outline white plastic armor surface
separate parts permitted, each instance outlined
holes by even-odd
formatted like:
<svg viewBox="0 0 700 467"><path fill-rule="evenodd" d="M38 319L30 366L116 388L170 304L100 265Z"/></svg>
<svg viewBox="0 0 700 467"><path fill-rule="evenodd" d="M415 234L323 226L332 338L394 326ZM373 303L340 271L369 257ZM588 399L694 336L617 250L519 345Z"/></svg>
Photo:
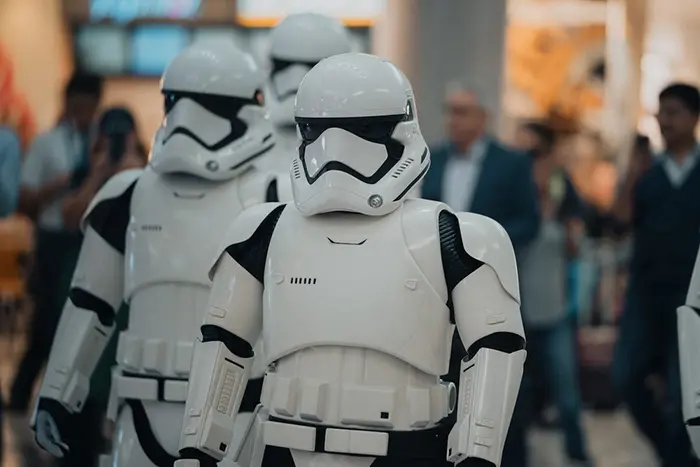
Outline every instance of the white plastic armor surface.
<svg viewBox="0 0 700 467"><path fill-rule="evenodd" d="M202 397L188 401L182 435L181 447L194 447L220 460L227 454L233 435L234 424L250 374L251 358L240 358L227 349L222 342L198 342L196 356L193 362L193 372L190 384L190 391Z"/></svg>
<svg viewBox="0 0 700 467"><path fill-rule="evenodd" d="M58 400L72 412L81 411L89 392L89 381L93 371L114 329L113 322L108 325L101 322L97 313L93 310L79 308L70 298L66 303L61 317L43 381L38 396ZM123 290L123 256L100 237L91 227L87 228L72 285L92 294L105 302L116 312L121 302Z"/></svg>
<svg viewBox="0 0 700 467"><path fill-rule="evenodd" d="M298 156L293 160L292 183L296 207L307 216L327 212L349 211L372 216L382 216L398 208L408 192L420 182L430 166L429 151L420 131L415 115L415 103L411 86L403 73L391 63L378 57L365 54L342 54L323 60L306 75L299 88L297 95L295 114L302 139ZM360 117L364 120L362 126L356 123Z"/></svg>
<svg viewBox="0 0 700 467"><path fill-rule="evenodd" d="M457 284L452 293L457 330L466 349L480 339L496 333L507 333L525 337L519 304L517 265L511 241L500 224L487 217L471 213L457 213L462 242L467 253L485 263ZM490 461L496 466L500 465L502 452L521 382L526 354L525 350L508 353L488 348L481 348L470 360L461 362L460 391L457 406L457 421L450 434L448 442L448 460L457 463L468 457L476 457Z"/></svg>
<svg viewBox="0 0 700 467"><path fill-rule="evenodd" d="M294 99L301 80L314 64L327 57L351 51L351 41L346 29L337 19L314 13L300 13L287 16L272 30L270 56L272 63L272 68L269 83L269 103L273 121L277 126L294 124Z"/></svg>
<svg viewBox="0 0 700 467"><path fill-rule="evenodd" d="M227 452L234 433L233 429L236 417L250 373L253 360L252 356L235 354L221 341L197 342L193 363L193 373L191 378L181 441L181 448L194 447L218 459L222 459ZM238 339L242 339L252 345L258 340L262 323L262 284L224 252L212 270L213 282L210 298L203 324L227 331ZM264 212L267 204L251 209L256 212ZM229 233L231 238L238 237L235 231Z"/></svg>
<svg viewBox="0 0 700 467"><path fill-rule="evenodd" d="M685 305L679 308L677 312L677 321L679 341L679 349L684 419L687 425L688 433L696 454L700 453L700 403L700 348L700 251L696 258L696 264L692 275ZM692 420L692 424L688 423Z"/></svg>
<svg viewBox="0 0 700 467"><path fill-rule="evenodd" d="M264 102L265 75L256 64L252 56L239 50L229 41L201 41L187 48L174 59L164 73L161 85L165 100L166 117L157 139L162 142L157 151L152 151L151 164L158 173L185 173L212 180L225 180L232 179L248 169L256 160L271 150L275 143L273 125Z"/></svg>
<svg viewBox="0 0 700 467"><path fill-rule="evenodd" d="M89 217L93 212L96 206L105 201L119 197L135 182L140 178L144 171L143 169L131 169L118 173L109 179L93 198L89 204L81 220L81 228L83 232L86 230Z"/></svg>
<svg viewBox="0 0 700 467"><path fill-rule="evenodd" d="M457 405L457 421L448 438L447 460L458 463L469 457L487 460L496 466L500 466L502 453L520 386L527 351L522 350L512 353L506 353L482 347L472 359L461 363L460 390Z"/></svg>
<svg viewBox="0 0 700 467"><path fill-rule="evenodd" d="M144 373L183 378L189 374L192 347L209 294L210 281L208 277L209 270L219 252L221 241L231 221L247 206L263 202L270 176L251 170L236 179L224 182L215 182L183 175L161 175L148 168L133 192L131 218L127 232L126 255L126 297L131 306L129 329L120 336L118 360L121 366L131 372Z"/></svg>
<svg viewBox="0 0 700 467"><path fill-rule="evenodd" d="M69 299L66 303L61 317L37 400L44 397L60 401L67 409L73 412L81 410L89 392L89 381L94 368L112 333L114 326L101 323L97 313L93 310L80 309ZM76 287L104 301L116 312L123 298L124 258L122 254L111 246L88 225L90 216L98 205L121 196L142 174L142 170L129 170L112 177L95 196L83 217L82 226L85 236L70 288Z"/></svg>
<svg viewBox="0 0 700 467"><path fill-rule="evenodd" d="M298 151L300 140L297 131L296 124L279 125L275 129L275 137L276 143L274 148L255 162L255 166L261 170L273 172L283 175L289 178L290 169L292 162ZM292 200L291 196L288 200Z"/></svg>
<svg viewBox="0 0 700 467"><path fill-rule="evenodd" d="M297 133L296 127L292 127L291 130L287 127L278 127L276 131L276 145L269 153L259 159L255 165L259 170L275 174L277 190L277 201L284 202L294 202L291 179L292 161L298 152L299 140Z"/></svg>
<svg viewBox="0 0 700 467"><path fill-rule="evenodd" d="M429 277L419 268L405 243L397 240L405 238L402 225L403 209L382 217L358 216L346 213L336 213L306 218L290 205L280 217L269 248L265 274L265 302L263 332L267 363L304 348L328 345L358 347L376 350L398 358L428 374L439 375L447 373L449 354L446 342L452 335L445 295L436 293L432 283L444 284L442 271L434 270L441 276ZM439 243L435 228L428 239ZM377 258L382 258L381 268L377 266Z"/></svg>

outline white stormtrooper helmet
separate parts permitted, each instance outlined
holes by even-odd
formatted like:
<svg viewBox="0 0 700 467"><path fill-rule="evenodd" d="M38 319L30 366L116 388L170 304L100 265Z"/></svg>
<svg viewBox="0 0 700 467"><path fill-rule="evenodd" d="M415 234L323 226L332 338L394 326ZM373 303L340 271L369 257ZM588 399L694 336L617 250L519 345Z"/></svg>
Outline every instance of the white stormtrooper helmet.
<svg viewBox="0 0 700 467"><path fill-rule="evenodd" d="M399 207L408 193L425 175L430 165L430 156L416 119L413 91L407 77L389 61L367 54L351 53L334 56L323 60L307 74L300 85L296 100L295 117L301 136L301 144L292 165L291 173L295 204L302 213L307 216L325 212L344 211L376 216L388 214Z"/></svg>
<svg viewBox="0 0 700 467"><path fill-rule="evenodd" d="M339 20L316 13L300 13L287 16L272 30L270 55L271 67L269 84L270 92L270 110L275 124L294 126L294 100L299 84L306 73L321 60L330 56L351 52L351 43L347 31Z"/></svg>
<svg viewBox="0 0 700 467"><path fill-rule="evenodd" d="M235 45L227 41L204 41L186 48L170 63L161 80L161 88L165 101L165 121L156 134L150 162L153 169L160 173L185 173L212 180L225 180L236 176L250 167L255 160L270 150L275 144L273 126L264 104L263 89L265 78L251 56L237 49Z"/></svg>

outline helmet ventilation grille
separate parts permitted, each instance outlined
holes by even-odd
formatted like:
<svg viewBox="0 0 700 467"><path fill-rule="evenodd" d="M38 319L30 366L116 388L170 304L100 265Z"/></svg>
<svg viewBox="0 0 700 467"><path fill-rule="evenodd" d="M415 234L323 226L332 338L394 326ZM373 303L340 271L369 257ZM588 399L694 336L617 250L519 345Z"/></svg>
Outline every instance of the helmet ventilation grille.
<svg viewBox="0 0 700 467"><path fill-rule="evenodd" d="M295 179L300 179L301 177L301 172L298 159L294 159L293 166L293 175Z"/></svg>
<svg viewBox="0 0 700 467"><path fill-rule="evenodd" d="M408 159L401 163L394 173L392 175L393 178L397 178L414 162L414 158L408 158Z"/></svg>
<svg viewBox="0 0 700 467"><path fill-rule="evenodd" d="M317 281L317 278L301 277L294 277L290 278L290 284L307 285L315 285Z"/></svg>

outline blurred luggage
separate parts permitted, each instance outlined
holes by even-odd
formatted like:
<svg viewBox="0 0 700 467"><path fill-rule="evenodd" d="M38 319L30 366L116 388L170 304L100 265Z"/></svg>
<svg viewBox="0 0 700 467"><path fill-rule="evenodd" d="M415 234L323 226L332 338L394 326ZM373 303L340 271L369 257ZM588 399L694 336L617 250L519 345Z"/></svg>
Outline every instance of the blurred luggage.
<svg viewBox="0 0 700 467"><path fill-rule="evenodd" d="M593 409L606 411L616 409L619 403L614 394L612 383L612 363L617 331L616 326L600 326L596 327L583 327L579 330L578 341L580 380L582 399L584 405Z"/></svg>

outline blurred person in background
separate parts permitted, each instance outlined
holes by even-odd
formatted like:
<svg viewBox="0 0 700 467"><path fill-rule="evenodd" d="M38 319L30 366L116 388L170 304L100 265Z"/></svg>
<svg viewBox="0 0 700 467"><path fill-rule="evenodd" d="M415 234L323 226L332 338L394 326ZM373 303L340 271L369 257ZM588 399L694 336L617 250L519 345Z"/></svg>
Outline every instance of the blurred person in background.
<svg viewBox="0 0 700 467"><path fill-rule="evenodd" d="M423 183L422 194L424 198L444 202L457 211L468 211L488 216L500 223L509 234L517 253L535 237L539 223L537 192L529 161L514 151L507 149L486 133L488 113L476 93L467 89L457 89L448 93L446 103L447 120L449 141L431 151L432 165Z"/></svg>
<svg viewBox="0 0 700 467"><path fill-rule="evenodd" d="M516 140L517 147L527 153L533 159L533 171L539 194L539 202L542 219L539 233L527 250L521 263L522 314L527 336L528 361L526 378L530 380L523 389L545 386L552 397L559 412L559 419L565 440L565 452L571 466L591 466L581 421L581 401L576 353L576 317L570 313L568 295L567 272L570 261L576 256L578 240L582 231L581 221L583 205L570 179L556 161L554 152L555 132L545 124L532 122L523 125L519 128ZM532 397L524 397L518 410L526 410L522 405L531 403ZM534 380L533 365L538 365L540 381Z"/></svg>
<svg viewBox="0 0 700 467"><path fill-rule="evenodd" d="M65 89L63 115L56 127L38 136L31 146L22 167L19 211L37 222L33 268L29 280L29 291L34 303L34 312L31 325L31 336L13 383L9 403L11 409L23 412L27 410L36 379L49 354L51 345L65 297L60 291L62 269L80 243L80 235L77 229L67 227L63 222L62 201L69 190L73 171L87 164L89 149L89 133L102 95L102 79L94 75L75 74L69 81Z"/></svg>
<svg viewBox="0 0 700 467"><path fill-rule="evenodd" d="M11 128L4 126L0 126L0 218L6 217L12 214L16 208L19 196L20 166L21 168L21 150L20 141L17 135Z"/></svg>
<svg viewBox="0 0 700 467"><path fill-rule="evenodd" d="M10 216L15 210L18 201L21 159L21 151L20 140L14 131L8 127L0 126L0 219ZM0 390L0 465L2 465L3 453L3 440L2 431L3 423L2 410L3 400L2 393Z"/></svg>
<svg viewBox="0 0 700 467"><path fill-rule="evenodd" d="M669 85L659 95L658 121L666 149L654 163L645 152L641 152L631 161L628 175L615 210L620 221L630 226L633 238L629 281L615 355L613 379L638 428L648 439L665 467L688 467L697 465L691 454L691 447L684 424L680 386L676 308L684 303L700 240L700 150L695 134L700 114L700 93L696 87L681 83ZM647 381L661 368L665 382L665 397L662 404L657 403Z"/></svg>
<svg viewBox="0 0 700 467"><path fill-rule="evenodd" d="M540 222L537 190L533 177L530 160L518 153L504 147L486 133L488 113L477 93L467 88L458 88L447 93L445 106L447 117L448 142L431 151L432 166L423 180L422 193L423 198L444 202L456 211L469 211L490 217L500 223L509 234L519 260L527 246L536 236ZM513 426L525 426L526 420L516 420L519 414L515 412L503 454L503 467L515 467L523 465L526 451L524 433ZM453 339L449 373L443 378L457 385L459 381L459 365L467 353L456 334ZM454 421L445 425L451 426Z"/></svg>
<svg viewBox="0 0 700 467"><path fill-rule="evenodd" d="M91 200L107 179L119 172L133 168L143 168L147 162L147 153L144 145L139 141L134 117L128 109L119 107L114 107L106 110L100 117L98 124L98 133L90 153L90 164L77 168L73 173L71 179L71 187L73 191L66 196L62 204L62 214L64 225L72 229L78 229L80 221Z"/></svg>
<svg viewBox="0 0 700 467"><path fill-rule="evenodd" d="M147 163L147 154L144 145L139 141L135 120L129 109L114 107L104 111L98 119L97 133L91 146L89 164L81 166L73 172L71 183L73 190L66 195L62 203L63 224L68 228L79 230L79 223L89 204L97 192L110 177L125 170L144 167ZM115 332L106 348L90 381L90 393L82 411L72 420L76 434L83 443L83 448L79 450L70 450L65 458L60 460L60 465L68 467L94 467L100 454L107 451L106 440L110 438L109 433L105 433L104 424L111 382L111 368L116 364L117 336ZM65 255L67 259L62 266L59 289L62 296L67 297L80 251L80 243L75 249ZM126 329L128 318L128 310L122 309L115 317L116 327L119 331Z"/></svg>

